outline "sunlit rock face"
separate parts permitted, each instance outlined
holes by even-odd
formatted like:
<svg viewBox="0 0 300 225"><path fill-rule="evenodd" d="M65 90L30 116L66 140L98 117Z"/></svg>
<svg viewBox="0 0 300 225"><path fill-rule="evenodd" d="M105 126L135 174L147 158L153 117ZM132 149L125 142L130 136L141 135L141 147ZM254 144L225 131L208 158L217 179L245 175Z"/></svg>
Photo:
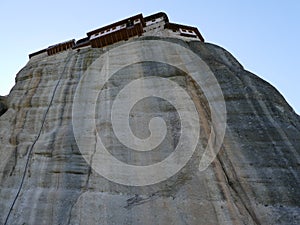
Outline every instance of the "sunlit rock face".
<svg viewBox="0 0 300 225"><path fill-rule="evenodd" d="M55 55L33 58L27 64L17 75L16 84L5 101L0 98L0 160L0 224L168 224L300 224L300 119L276 89L255 75L247 71L225 50L212 44L195 41L188 42L173 38L143 37L101 49L84 48L79 50L69 50ZM191 158L182 169L167 179L148 185L133 186L114 182L96 171L92 161L87 161L81 149L94 148L95 141L83 141L79 146L76 134L80 133L84 136L88 127L83 121L95 120L95 132L101 139L108 152L119 161L136 166L144 166L157 163L168 157L180 141L182 127L181 118L176 109L170 102L158 97L149 97L136 103L130 112L128 120L132 133L141 140L147 138L151 133L148 127L152 117L159 117L163 119L167 128L164 140L152 151L141 152L130 149L120 142L114 131L110 115L112 106L120 91L134 79L156 77L172 80L179 85L191 97L199 116L200 131L198 144ZM184 58L184 53L168 48L157 49L157 45L150 46L151 51L135 48L109 56L109 52L127 43L155 41L176 44L197 55L205 63L215 76L222 91L226 106L226 130L220 151L210 165L201 172L198 166L213 129L210 104L203 88L199 86L187 72L163 61ZM89 98L87 90L79 90L83 77L89 82L87 73L97 60L100 70L108 65L117 66L122 63L119 59L123 56L137 60L134 64L124 66L113 73L102 87L95 85L91 80L91 87L100 94ZM161 83L156 83L152 85L175 95L177 91ZM87 95L81 109L73 106L81 95ZM108 166L107 170L115 172L115 176L131 176L115 169L113 164ZM150 54L161 61L146 61L135 59ZM132 89L131 98L144 94L143 89ZM122 126L119 130L120 135L127 135ZM108 76L104 69L98 76ZM93 105L94 112L90 113L88 106ZM74 130L74 123L80 126ZM147 179L141 176L141 182Z"/></svg>

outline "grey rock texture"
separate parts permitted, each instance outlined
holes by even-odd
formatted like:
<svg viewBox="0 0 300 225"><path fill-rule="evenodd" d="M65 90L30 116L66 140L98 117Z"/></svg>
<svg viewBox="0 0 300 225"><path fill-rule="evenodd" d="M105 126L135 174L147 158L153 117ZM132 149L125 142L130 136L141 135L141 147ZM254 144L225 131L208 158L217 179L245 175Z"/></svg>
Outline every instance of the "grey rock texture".
<svg viewBox="0 0 300 225"><path fill-rule="evenodd" d="M7 101L7 97L3 96L0 96L0 116L2 115L7 111L8 107L7 104L8 106Z"/></svg>
<svg viewBox="0 0 300 225"><path fill-rule="evenodd" d="M100 56L114 46L104 49L85 48L78 51L70 50L56 55L32 60L17 74L16 83L8 97L8 110L0 118L0 224L15 224L190 224L300 224L300 118L287 103L278 91L268 83L244 69L232 55L223 49L212 44L195 41L188 42L173 38L144 37L134 41L161 40L178 44L191 50L204 60L213 72L221 87L226 102L227 114L227 128L222 148L213 163L204 171L200 172L198 168L200 152L196 150L191 160L179 173L167 180L150 186L136 187L117 184L106 179L94 171L84 159L75 140L72 124L72 110L74 95L80 79L89 66ZM192 96L200 116L201 130L200 138L204 144L210 132L210 112L206 98L201 91L186 74L166 64L146 62L127 67L118 72L108 81L105 98L101 100L110 103L118 92L130 80L139 77L155 75L171 79L179 84ZM172 129L162 144L162 149L149 157L154 163L170 154L168 145L177 144L181 126L176 111L168 102L150 98L136 105L133 111L132 128L142 137L147 136L148 130L139 128L138 124L147 124L150 120L146 117L158 111ZM103 140L116 158L137 165L140 159L145 159L137 154L131 157L129 150L119 144L112 133L111 124L100 123L96 129L104 130ZM162 54L165 58L172 57L168 48L150 54ZM106 112L100 105L97 109L99 119Z"/></svg>

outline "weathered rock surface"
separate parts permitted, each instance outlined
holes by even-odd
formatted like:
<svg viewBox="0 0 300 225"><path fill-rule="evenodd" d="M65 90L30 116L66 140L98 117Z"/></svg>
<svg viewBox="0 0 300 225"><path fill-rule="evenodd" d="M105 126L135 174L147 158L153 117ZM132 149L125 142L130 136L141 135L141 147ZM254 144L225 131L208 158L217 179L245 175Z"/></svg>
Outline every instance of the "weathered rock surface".
<svg viewBox="0 0 300 225"><path fill-rule="evenodd" d="M72 110L75 92L81 77L92 63L109 49L94 49L88 48L77 51L70 50L56 55L38 59L33 59L17 74L16 83L8 97L8 111L0 117L0 224L15 224L162 224L300 224L300 119L276 89L255 75L247 71L225 50L215 45L196 41L188 42L171 38L148 37L143 40L162 40L180 45L191 50L204 60L213 72L223 92L227 110L227 128L222 148L217 157L205 171L199 172L200 147L195 152L191 160L179 173L167 180L154 185L138 187L117 184L108 180L95 172L84 159L75 140L72 122ZM192 98L200 115L201 131L200 139L204 144L210 132L210 112L208 103L200 88L182 71L163 63L147 62L129 66L117 72L108 82L104 97L99 96L98 119L107 112L100 102L112 103L116 95L129 81L137 78L155 75L173 80L186 90ZM142 138L147 137L149 131L145 127L151 117L157 110L171 129L160 149L147 157L153 163L165 158L170 153L168 145L176 145L180 131L179 119L175 109L168 102L150 98L136 105L132 115L131 123L133 131ZM137 153L132 153L118 142L111 129L111 125L105 119L97 125L97 130L103 130L103 141L114 156L120 160L131 164L146 163L138 161L146 159ZM180 57L180 55L170 55L171 49L161 49L161 51L146 52L142 54L159 54L164 57ZM132 58L136 48L130 52L119 52ZM118 59L110 58L110 64L118 63Z"/></svg>
<svg viewBox="0 0 300 225"><path fill-rule="evenodd" d="M4 96L0 96L0 116L4 114L7 110L7 98Z"/></svg>

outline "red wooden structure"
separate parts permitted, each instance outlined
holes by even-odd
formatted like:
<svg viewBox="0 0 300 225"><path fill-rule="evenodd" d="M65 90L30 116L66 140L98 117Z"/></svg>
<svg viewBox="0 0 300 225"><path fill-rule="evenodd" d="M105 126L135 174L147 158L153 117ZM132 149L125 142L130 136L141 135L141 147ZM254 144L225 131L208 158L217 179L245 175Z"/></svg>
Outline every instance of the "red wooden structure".
<svg viewBox="0 0 300 225"><path fill-rule="evenodd" d="M66 50L69 49L73 48L75 45L75 39L74 39L64 42L51 46L48 47L47 50L48 55L52 55Z"/></svg>
<svg viewBox="0 0 300 225"><path fill-rule="evenodd" d="M143 32L143 28L145 25L144 19L141 13L137 15L112 24L92 31L87 33L87 35L90 39L90 43L92 47L96 48L100 48L123 40L127 40L132 37L139 36L141 36Z"/></svg>
<svg viewBox="0 0 300 225"><path fill-rule="evenodd" d="M41 50L30 54L29 59L37 55L47 52L48 55L52 55L64 51L68 49L75 49L90 46L94 48L99 48L107 46L123 40L128 40L129 38L141 36L145 33L149 32L153 30L162 29L168 29L173 31L175 35L179 35L184 37L195 38L203 42L205 41L198 29L195 27L172 23L170 23L167 14L160 12L155 14L148 16L144 18L142 14L139 14L120 21L95 30L88 32L86 37L77 41L76 44L74 39L51 46L46 49Z"/></svg>

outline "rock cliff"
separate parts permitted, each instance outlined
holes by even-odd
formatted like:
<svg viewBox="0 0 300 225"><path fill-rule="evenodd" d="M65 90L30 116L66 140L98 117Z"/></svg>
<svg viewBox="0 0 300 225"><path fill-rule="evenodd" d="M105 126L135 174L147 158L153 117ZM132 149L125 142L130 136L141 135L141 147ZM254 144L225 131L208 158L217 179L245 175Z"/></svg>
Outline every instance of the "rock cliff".
<svg viewBox="0 0 300 225"><path fill-rule="evenodd" d="M0 116L4 114L7 110L7 100L5 96L0 96Z"/></svg>
<svg viewBox="0 0 300 225"><path fill-rule="evenodd" d="M5 101L0 98L0 224L174 224L300 224L300 119L276 89L255 75L245 70L233 56L225 50L212 44L164 37L141 37L101 49L85 48L78 50L70 50L54 55L30 59L26 66L17 74L15 85ZM199 116L199 143L186 164L168 178L147 184L142 176L137 181L146 185L125 185L123 178L134 179L125 172L115 170L115 164L109 165L104 172L108 172L107 176L97 172L90 156L81 149L94 149L94 140L86 134L90 121L96 121L93 132L99 132L104 145L118 161L137 166L154 164L168 157L179 142L184 126L175 106L168 101L154 95L136 103L129 113L129 124L134 135L141 139L147 138L151 132L152 118L158 116L164 119L167 129L164 140L152 151L134 151L122 144L113 128L110 116L114 102L123 88L138 78L160 77L178 84L180 88L171 88L162 81L153 79L142 80L143 86L153 86L175 96L181 88L191 97ZM209 96L214 94L208 81L202 88L185 69L194 66L204 72L209 69L217 81L223 96L226 106L226 130L219 152L207 168L199 169L199 163L213 131L213 113ZM140 88L129 88L129 97L144 96L145 90ZM193 59L186 60L194 53L204 64L194 65ZM108 177L110 172L124 182L118 183ZM101 69L97 78L87 73L97 69ZM134 62L120 67L126 57ZM98 80L105 82L100 95ZM119 129L120 136L126 135L125 126ZM115 67L110 77L106 66ZM166 46L179 46L177 51ZM178 66L172 65L171 61L178 61ZM180 52L180 48L192 53ZM177 103L189 101L183 98ZM199 76L200 81L208 78Z"/></svg>

